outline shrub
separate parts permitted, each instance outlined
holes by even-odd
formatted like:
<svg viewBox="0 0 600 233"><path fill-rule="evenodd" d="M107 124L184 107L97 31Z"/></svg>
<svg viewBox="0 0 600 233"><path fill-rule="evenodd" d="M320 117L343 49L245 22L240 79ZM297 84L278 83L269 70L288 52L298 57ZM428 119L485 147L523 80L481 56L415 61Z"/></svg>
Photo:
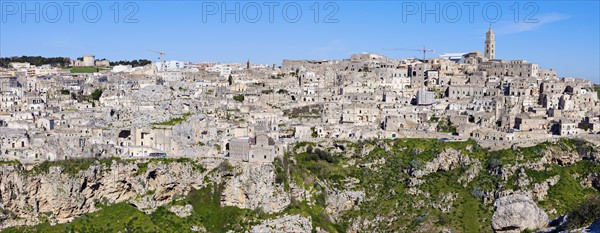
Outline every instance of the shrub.
<svg viewBox="0 0 600 233"><path fill-rule="evenodd" d="M474 187L471 191L471 195L478 199L479 200L483 200L485 196L485 192L482 188L475 186L477 187Z"/></svg>
<svg viewBox="0 0 600 233"><path fill-rule="evenodd" d="M420 168L422 163L421 161L417 159L414 159L410 161L410 167L415 170Z"/></svg>
<svg viewBox="0 0 600 233"><path fill-rule="evenodd" d="M310 145L309 144L306 148L306 153L312 154L313 152L313 147Z"/></svg>
<svg viewBox="0 0 600 233"><path fill-rule="evenodd" d="M97 89L91 94L91 98L94 100L98 101L102 95L103 92L102 89Z"/></svg>
<svg viewBox="0 0 600 233"><path fill-rule="evenodd" d="M487 169L491 171L496 170L496 169L501 167L502 165L502 161L498 160L500 159L493 158L491 159L490 159L487 165Z"/></svg>
<svg viewBox="0 0 600 233"><path fill-rule="evenodd" d="M225 160L219 164L218 169L221 173L229 173L233 171L234 169L234 167L228 162L230 161Z"/></svg>
<svg viewBox="0 0 600 233"><path fill-rule="evenodd" d="M244 95L239 94L241 95L237 95L233 97L234 100L239 102L243 102L245 99Z"/></svg>
<svg viewBox="0 0 600 233"><path fill-rule="evenodd" d="M598 219L600 219L600 196L596 195L590 197L583 201L580 205L575 207L568 215L568 221L567 228L573 229L589 225Z"/></svg>

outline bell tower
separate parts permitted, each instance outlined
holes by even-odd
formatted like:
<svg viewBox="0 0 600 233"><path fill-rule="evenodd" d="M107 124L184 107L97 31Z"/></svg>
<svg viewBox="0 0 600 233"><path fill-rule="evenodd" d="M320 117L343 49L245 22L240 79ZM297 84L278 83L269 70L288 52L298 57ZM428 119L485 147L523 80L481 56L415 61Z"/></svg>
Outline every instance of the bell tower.
<svg viewBox="0 0 600 233"><path fill-rule="evenodd" d="M485 57L491 60L495 59L495 48L496 50L495 43L495 36L491 26L491 24L487 33L486 32L485 49Z"/></svg>

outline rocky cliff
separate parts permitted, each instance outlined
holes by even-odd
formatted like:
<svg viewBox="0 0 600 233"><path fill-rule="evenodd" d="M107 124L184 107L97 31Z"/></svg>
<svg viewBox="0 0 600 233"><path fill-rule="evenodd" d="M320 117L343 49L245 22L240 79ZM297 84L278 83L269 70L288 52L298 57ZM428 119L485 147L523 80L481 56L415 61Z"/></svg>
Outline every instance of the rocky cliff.
<svg viewBox="0 0 600 233"><path fill-rule="evenodd" d="M32 170L28 171L21 164L7 164L0 166L0 206L4 213L4 219L0 223L2 228L20 225L30 225L37 224L44 219L40 216L46 216L52 223L64 223L83 214L96 211L99 204L108 204L122 202L127 202L144 211L151 212L158 206L171 202L175 195L185 196L192 188L198 188L202 186L206 172L188 162L155 162L145 163L138 161L107 160L104 165L98 161L89 161L90 165L72 174L66 173L67 168L59 166L49 166L47 171Z"/></svg>
<svg viewBox="0 0 600 233"><path fill-rule="evenodd" d="M571 224L562 227L580 227L591 224L595 214L578 214L571 207L585 202L586 198L598 195L599 154L597 145L575 140L567 140L530 147L488 151L471 142L443 142L425 139L401 139L392 141L300 143L289 153L270 164L230 163L223 158L130 160L102 159L47 162L33 166L4 161L0 166L0 227L11 232L32 231L130 231L283 232L359 232L384 230L419 232L518 232L552 227L552 219L573 212Z"/></svg>

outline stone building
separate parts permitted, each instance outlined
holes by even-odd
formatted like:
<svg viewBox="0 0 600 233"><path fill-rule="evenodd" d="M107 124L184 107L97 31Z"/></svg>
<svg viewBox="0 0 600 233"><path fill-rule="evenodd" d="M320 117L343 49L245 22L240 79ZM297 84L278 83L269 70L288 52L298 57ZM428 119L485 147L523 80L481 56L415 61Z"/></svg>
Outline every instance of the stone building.
<svg viewBox="0 0 600 233"><path fill-rule="evenodd" d="M259 134L254 137L240 137L231 139L228 144L229 150L229 158L234 161L248 162L265 163L272 163L275 157L279 155L280 149L276 147L276 144L274 140L265 134Z"/></svg>
<svg viewBox="0 0 600 233"><path fill-rule="evenodd" d="M435 103L435 93L433 92L428 91L424 90L420 90L418 91L417 92L417 105L431 105Z"/></svg>

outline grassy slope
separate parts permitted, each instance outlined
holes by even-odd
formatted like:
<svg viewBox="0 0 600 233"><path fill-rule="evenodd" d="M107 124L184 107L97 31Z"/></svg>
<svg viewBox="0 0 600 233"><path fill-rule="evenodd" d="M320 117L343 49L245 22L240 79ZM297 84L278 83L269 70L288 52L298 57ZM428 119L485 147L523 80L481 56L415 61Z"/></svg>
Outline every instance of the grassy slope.
<svg viewBox="0 0 600 233"><path fill-rule="evenodd" d="M493 212L493 205L484 203L470 193L476 189L492 192L501 186L508 188L516 188L516 175L507 181L502 181L500 177L485 170L494 161L500 167L539 160L544 155L543 150L575 150L583 147L567 139L557 144L545 143L534 147L490 152L481 148L473 142L463 142L441 143L436 140L418 139L400 139L395 141L368 142L350 147L360 151L365 147L376 147L367 156L351 158L357 164L371 163L385 158L385 164L376 166L377 170L352 166L343 166L350 159L344 159L335 163L327 163L321 160L314 161L306 152L295 155L299 164L291 169L291 181L310 187L314 185L314 180L328 180L333 186L342 187L346 178L353 177L362 180L355 189L366 191L367 200L360 206L360 210L349 211L342 218L342 223L330 224L330 228L345 229L358 217L371 220L381 217L397 220L374 226L378 229L400 229L406 231L422 230L437 231L436 227L449 228L459 232L487 232ZM540 202L541 206L547 210L554 208L558 211L552 217L566 212L585 198L599 193L591 189L584 189L579 183L580 179L575 179L572 174L587 174L591 172L600 172L600 166L596 163L582 161L572 166L548 165L549 169L530 177L532 181L538 183L558 174L561 178L558 184L549 189L547 200ZM458 180L467 168L458 168L445 172L437 172L424 177L425 183L417 187L429 193L429 198L422 195L411 196L406 194L407 182L410 177L407 173L413 166L422 167L427 161L431 161L435 155L448 147L459 149L464 154L479 161L484 168L473 181L467 184L459 184ZM420 202L427 204L439 200L441 196L450 193L459 194L449 214L430 207L416 208ZM385 144L393 149L389 151L384 150Z"/></svg>
<svg viewBox="0 0 600 233"><path fill-rule="evenodd" d="M51 226L48 222L32 227L9 228L2 232L123 232L190 232L191 226L198 226L203 227L209 232L224 232L228 229L233 229L238 231L248 229L248 219L257 217L252 211L244 210L234 207L220 207L220 192L219 188L213 189L212 185L200 190L193 190L185 200L171 203L181 205L190 203L193 207L193 214L186 218L180 218L168 210L168 206L159 207L156 211L149 215L147 215L136 208L126 203L120 203L104 207L98 211L84 215L69 223Z"/></svg>
<svg viewBox="0 0 600 233"><path fill-rule="evenodd" d="M72 73L94 73L99 71L99 68L95 67L74 67L70 69L71 74Z"/></svg>

